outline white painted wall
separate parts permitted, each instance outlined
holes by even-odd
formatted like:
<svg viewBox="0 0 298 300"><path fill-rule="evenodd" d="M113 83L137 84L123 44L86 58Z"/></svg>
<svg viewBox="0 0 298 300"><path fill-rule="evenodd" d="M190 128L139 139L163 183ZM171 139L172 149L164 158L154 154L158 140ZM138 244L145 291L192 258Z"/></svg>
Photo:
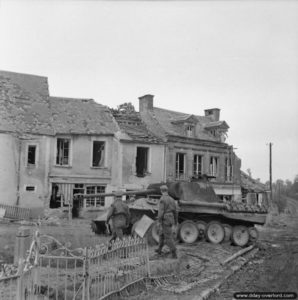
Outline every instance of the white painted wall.
<svg viewBox="0 0 298 300"><path fill-rule="evenodd" d="M146 188L149 184L162 182L164 179L164 145L146 144L126 143L122 143L122 187L129 189L141 189ZM148 161L149 173L144 177L136 177L136 165L137 147L149 147L149 163Z"/></svg>
<svg viewBox="0 0 298 300"><path fill-rule="evenodd" d="M49 197L48 182L49 158L48 154L50 145L50 137L44 136L37 136L32 136L23 138L21 142L21 146L20 185L20 206L43 209L45 203ZM36 162L35 166L28 166L27 162L28 150L28 145L36 145ZM26 186L34 186L36 191L26 191Z"/></svg>
<svg viewBox="0 0 298 300"><path fill-rule="evenodd" d="M0 133L0 188L1 192L0 201L1 204L15 205L17 200L17 181L18 159L18 142L16 138L9 134L4 133Z"/></svg>

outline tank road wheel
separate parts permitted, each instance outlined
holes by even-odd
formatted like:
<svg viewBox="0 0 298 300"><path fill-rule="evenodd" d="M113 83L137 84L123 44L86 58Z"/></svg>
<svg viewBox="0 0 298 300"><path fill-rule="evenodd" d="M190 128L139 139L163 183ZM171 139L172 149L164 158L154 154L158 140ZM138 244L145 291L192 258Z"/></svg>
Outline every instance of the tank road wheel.
<svg viewBox="0 0 298 300"><path fill-rule="evenodd" d="M231 240L232 230L232 226L228 224L224 224L221 226L223 226L225 234L224 238L224 242L227 242Z"/></svg>
<svg viewBox="0 0 298 300"><path fill-rule="evenodd" d="M182 242L190 244L195 242L197 239L199 235L199 231L197 226L195 222L188 220L181 223L179 229L179 238L180 238Z"/></svg>
<svg viewBox="0 0 298 300"><path fill-rule="evenodd" d="M225 232L223 227L221 223L216 221L211 221L213 222L208 223L206 230L206 237L208 241L214 244L218 244L222 242L225 236Z"/></svg>
<svg viewBox="0 0 298 300"><path fill-rule="evenodd" d="M259 234L258 230L254 227L251 227L248 229L249 233L249 240L253 243L254 243L258 240Z"/></svg>
<svg viewBox="0 0 298 300"><path fill-rule="evenodd" d="M234 226L232 232L232 240L235 245L243 247L244 246L249 242L249 232L247 227L246 226L238 225L236 226Z"/></svg>
<svg viewBox="0 0 298 300"><path fill-rule="evenodd" d="M199 221L201 220L197 221L196 220L196 224L199 231L199 239L204 239L206 235L206 233L205 235L206 231L207 223L203 221Z"/></svg>

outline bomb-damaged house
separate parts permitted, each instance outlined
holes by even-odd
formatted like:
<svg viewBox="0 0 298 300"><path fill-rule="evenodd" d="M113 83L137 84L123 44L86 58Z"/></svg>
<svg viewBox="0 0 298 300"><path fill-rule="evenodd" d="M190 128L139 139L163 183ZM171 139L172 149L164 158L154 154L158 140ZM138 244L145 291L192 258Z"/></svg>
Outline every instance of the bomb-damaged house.
<svg viewBox="0 0 298 300"><path fill-rule="evenodd" d="M146 95L139 98L139 113L129 107L113 110L90 99L79 99L50 96L47 77L0 71L0 122L1 156L0 183L2 194L1 204L12 205L31 208L34 216L41 214L45 208L70 207L81 210L98 210L110 205L112 198L96 197L75 198L75 194L88 194L108 193L120 188L126 191L144 189L151 183L179 180L195 180L201 176L208 175L217 194L223 199L241 201L240 176L240 161L235 154L232 147L225 142L228 127L227 122L220 120L220 109L207 109L204 116L191 115L160 108L153 106L153 95Z"/></svg>
<svg viewBox="0 0 298 300"><path fill-rule="evenodd" d="M1 143L0 152L1 166L0 170L1 204L31 208L34 217L41 214L45 208L69 207L94 208L108 206L111 199L96 198L73 204L73 196L77 193L93 194L115 190L112 174L116 174L118 166L114 158L118 156L114 141L119 128L107 107L99 104L91 99L76 99L53 97L49 95L48 81L46 77L2 71L0 71L0 135Z"/></svg>
<svg viewBox="0 0 298 300"><path fill-rule="evenodd" d="M142 121L146 124L147 128L166 144L165 157L165 172L164 176L167 181L180 180L195 180L204 175L210 176L213 187L216 193L221 199L239 201L241 201L241 178L240 174L241 160L236 156L232 146L225 142L229 126L224 120L220 120L220 109L216 108L212 109L206 109L204 116L183 113L155 107L153 101L154 95L146 95L139 98L139 111Z"/></svg>

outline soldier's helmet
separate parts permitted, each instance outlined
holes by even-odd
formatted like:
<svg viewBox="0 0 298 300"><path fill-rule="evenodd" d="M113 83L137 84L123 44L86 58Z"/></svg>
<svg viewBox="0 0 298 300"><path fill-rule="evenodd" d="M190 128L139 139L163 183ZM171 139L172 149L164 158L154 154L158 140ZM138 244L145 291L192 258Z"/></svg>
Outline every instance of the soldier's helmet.
<svg viewBox="0 0 298 300"><path fill-rule="evenodd" d="M168 191L168 187L166 185L162 185L161 187L160 185L160 189L163 193L164 192Z"/></svg>

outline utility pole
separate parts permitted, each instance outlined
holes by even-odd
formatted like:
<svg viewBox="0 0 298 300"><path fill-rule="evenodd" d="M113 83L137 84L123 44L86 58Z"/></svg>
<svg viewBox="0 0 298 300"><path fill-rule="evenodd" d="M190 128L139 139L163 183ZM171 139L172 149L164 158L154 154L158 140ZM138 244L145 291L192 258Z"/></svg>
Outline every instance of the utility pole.
<svg viewBox="0 0 298 300"><path fill-rule="evenodd" d="M269 176L270 192L270 199L272 204L272 197L273 199L272 194L272 145L273 145L270 141L269 146Z"/></svg>

